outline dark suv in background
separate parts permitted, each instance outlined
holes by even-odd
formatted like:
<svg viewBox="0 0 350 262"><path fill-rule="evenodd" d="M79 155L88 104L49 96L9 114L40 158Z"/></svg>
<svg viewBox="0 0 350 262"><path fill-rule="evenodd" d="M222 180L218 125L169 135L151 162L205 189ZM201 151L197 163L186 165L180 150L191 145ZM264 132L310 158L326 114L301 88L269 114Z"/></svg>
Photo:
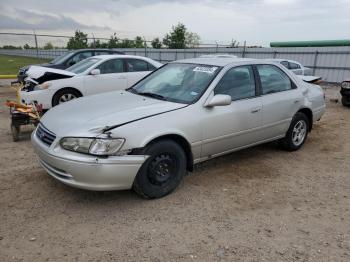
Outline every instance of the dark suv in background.
<svg viewBox="0 0 350 262"><path fill-rule="evenodd" d="M42 64L38 64L36 65L50 68L63 69L63 70L71 66L80 61L95 55L121 54L125 54L123 52L111 50L109 49L80 49L78 50L70 51L52 60L51 62ZM30 66L30 65L20 68L17 77L19 82L23 83L26 76L26 72Z"/></svg>

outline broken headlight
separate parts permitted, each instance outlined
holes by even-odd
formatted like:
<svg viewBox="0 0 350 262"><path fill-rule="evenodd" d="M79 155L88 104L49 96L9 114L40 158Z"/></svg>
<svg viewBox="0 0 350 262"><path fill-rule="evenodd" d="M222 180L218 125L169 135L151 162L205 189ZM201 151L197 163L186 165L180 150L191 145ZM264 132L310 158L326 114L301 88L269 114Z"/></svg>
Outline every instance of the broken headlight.
<svg viewBox="0 0 350 262"><path fill-rule="evenodd" d="M36 86L35 86L34 90L41 90L48 89L52 84L52 83L48 81L46 82L45 82Z"/></svg>
<svg viewBox="0 0 350 262"><path fill-rule="evenodd" d="M119 138L88 138L70 137L66 137L61 139L60 144L64 149L76 152L89 154L94 155L106 156L109 155L116 155L121 148L125 141L125 139Z"/></svg>

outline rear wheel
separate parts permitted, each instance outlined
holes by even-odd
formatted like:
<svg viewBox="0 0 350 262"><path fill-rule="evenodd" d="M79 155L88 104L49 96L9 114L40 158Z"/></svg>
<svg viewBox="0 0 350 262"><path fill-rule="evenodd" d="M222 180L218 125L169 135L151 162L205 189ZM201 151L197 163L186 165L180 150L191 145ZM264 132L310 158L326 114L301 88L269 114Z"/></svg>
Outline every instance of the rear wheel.
<svg viewBox="0 0 350 262"><path fill-rule="evenodd" d="M304 143L307 137L309 129L309 121L307 117L304 113L299 112L298 111L293 118L290 126L285 137L280 141L283 148L289 151L294 151L300 149Z"/></svg>
<svg viewBox="0 0 350 262"><path fill-rule="evenodd" d="M67 102L71 100L75 99L81 96L81 94L77 91L73 89L64 89L60 90L55 94L53 98L52 105L55 106L62 103Z"/></svg>
<svg viewBox="0 0 350 262"><path fill-rule="evenodd" d="M149 156L149 157L140 169L134 181L133 186L134 191L144 198L160 198L170 193L178 186L186 172L186 157L184 152L180 145L170 140L164 140L150 144L141 153Z"/></svg>

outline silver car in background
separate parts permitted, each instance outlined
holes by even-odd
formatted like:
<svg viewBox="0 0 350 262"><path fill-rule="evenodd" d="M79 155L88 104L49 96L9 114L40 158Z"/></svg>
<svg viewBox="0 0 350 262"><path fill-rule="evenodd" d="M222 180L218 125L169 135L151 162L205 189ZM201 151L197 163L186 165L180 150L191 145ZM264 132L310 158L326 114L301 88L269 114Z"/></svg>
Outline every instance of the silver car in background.
<svg viewBox="0 0 350 262"><path fill-rule="evenodd" d="M225 154L245 148L279 139L281 145L288 150L297 150L302 146L315 121L319 120L325 111L324 92L319 86L306 83L281 65L263 60L228 58L197 58L177 61L168 64L155 71L126 91L116 91L71 101L53 108L43 116L39 125L32 135L32 142L43 168L54 178L68 185L89 190L115 190L132 188L140 195L147 198L156 198L164 196L176 188L187 171L191 171L194 164Z"/></svg>
<svg viewBox="0 0 350 262"><path fill-rule="evenodd" d="M269 59L269 61L273 61L281 64L286 68L288 69L297 75L301 75L308 76L312 75L312 69L309 68L304 66L300 63L296 61L292 60L282 59Z"/></svg>

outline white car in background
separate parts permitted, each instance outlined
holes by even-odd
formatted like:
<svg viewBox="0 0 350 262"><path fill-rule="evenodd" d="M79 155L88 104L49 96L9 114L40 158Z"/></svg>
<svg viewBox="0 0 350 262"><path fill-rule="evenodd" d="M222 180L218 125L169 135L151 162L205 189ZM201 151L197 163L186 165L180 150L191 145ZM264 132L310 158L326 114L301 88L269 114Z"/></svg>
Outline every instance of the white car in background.
<svg viewBox="0 0 350 262"><path fill-rule="evenodd" d="M162 64L146 57L123 55L101 55L88 58L64 70L35 66L31 66L27 72L28 77L26 79L24 88L20 91L21 102L25 104L35 103L42 106L44 110L50 109L52 107L79 97L92 95L117 90L123 90L130 87L147 75L162 65Z"/></svg>
<svg viewBox="0 0 350 262"><path fill-rule="evenodd" d="M307 76L312 75L312 70L309 68L304 66L298 62L293 60L281 59L267 59L267 60L276 62L281 64L288 69L297 75L302 75Z"/></svg>

